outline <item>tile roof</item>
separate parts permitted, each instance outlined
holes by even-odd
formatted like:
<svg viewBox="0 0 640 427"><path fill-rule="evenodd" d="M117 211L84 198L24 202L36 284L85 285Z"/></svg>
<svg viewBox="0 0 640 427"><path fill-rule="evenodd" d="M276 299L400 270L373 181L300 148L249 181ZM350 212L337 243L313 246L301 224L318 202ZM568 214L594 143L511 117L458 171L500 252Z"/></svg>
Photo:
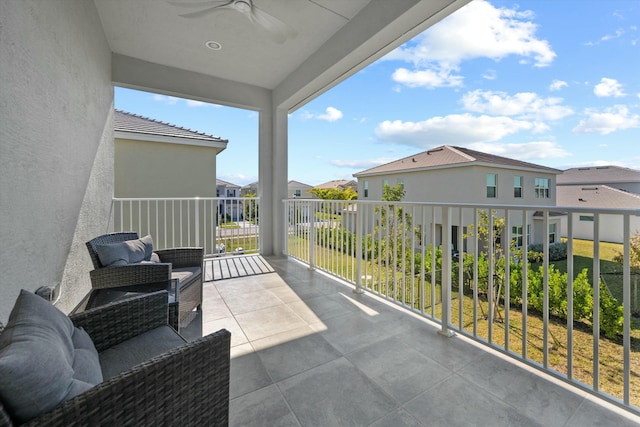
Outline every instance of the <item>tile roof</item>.
<svg viewBox="0 0 640 427"><path fill-rule="evenodd" d="M617 208L640 209L640 195L631 193L604 185L591 186L579 185L564 185L560 186L556 186L556 206L577 207L610 208Z"/></svg>
<svg viewBox="0 0 640 427"><path fill-rule="evenodd" d="M315 186L315 188L324 189L331 189L341 187L343 187L347 185L356 185L355 181L351 180L332 180Z"/></svg>
<svg viewBox="0 0 640 427"><path fill-rule="evenodd" d="M485 153L466 148L444 145L410 156L354 174L356 177L361 176L372 175L404 171L408 171L457 166L468 166L480 164L511 168L532 169L549 173L560 174L562 171L556 169L522 161Z"/></svg>
<svg viewBox="0 0 640 427"><path fill-rule="evenodd" d="M217 179L216 180L216 185L219 186L223 186L237 188L241 188L240 186L223 180Z"/></svg>
<svg viewBox="0 0 640 427"><path fill-rule="evenodd" d="M120 110L115 109L114 118L114 130L117 131L151 135L189 139L196 140L203 142L228 142L228 140L215 136L177 126Z"/></svg>
<svg viewBox="0 0 640 427"><path fill-rule="evenodd" d="M568 169L556 178L557 185L568 184L597 184L612 183L635 182L640 182L640 171L633 169L610 165L604 166L577 168Z"/></svg>
<svg viewBox="0 0 640 427"><path fill-rule="evenodd" d="M291 179L288 183L288 186L292 186L307 187L311 188L313 187L309 185L298 181L292 180Z"/></svg>

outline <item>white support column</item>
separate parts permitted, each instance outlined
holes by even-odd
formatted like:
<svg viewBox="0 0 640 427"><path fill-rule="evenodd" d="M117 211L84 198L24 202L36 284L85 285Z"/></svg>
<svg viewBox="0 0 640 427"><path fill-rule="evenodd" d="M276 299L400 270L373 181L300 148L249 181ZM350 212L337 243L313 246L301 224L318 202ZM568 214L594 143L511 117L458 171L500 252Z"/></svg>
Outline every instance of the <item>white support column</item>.
<svg viewBox="0 0 640 427"><path fill-rule="evenodd" d="M260 254L267 255L282 254L286 247L285 232L286 221L283 203L281 201L287 197L288 163L288 111L273 108L260 111L259 126L259 177L258 194L260 198L260 210L259 214L260 220Z"/></svg>

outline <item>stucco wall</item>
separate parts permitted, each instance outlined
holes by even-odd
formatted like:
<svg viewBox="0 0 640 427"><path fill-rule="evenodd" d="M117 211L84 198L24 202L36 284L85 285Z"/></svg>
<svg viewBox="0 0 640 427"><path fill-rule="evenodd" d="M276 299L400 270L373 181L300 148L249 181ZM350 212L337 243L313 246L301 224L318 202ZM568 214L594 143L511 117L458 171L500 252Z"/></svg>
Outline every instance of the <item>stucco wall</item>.
<svg viewBox="0 0 640 427"><path fill-rule="evenodd" d="M148 141L116 139L115 146L115 197L122 198L136 197L145 198L197 197L216 197L216 155L220 150L219 148Z"/></svg>
<svg viewBox="0 0 640 427"><path fill-rule="evenodd" d="M11 1L0 1L0 173L0 229L2 278L0 282L0 320L6 320L20 288L34 290L41 286L54 286L60 284L61 296L56 305L67 312L89 288L90 259L82 246L85 240L106 230L113 187L113 136L112 125L113 91L110 75L110 52L93 2L84 0L39 1Z"/></svg>
<svg viewBox="0 0 640 427"><path fill-rule="evenodd" d="M555 175L551 174L478 166L435 169L427 171L407 172L358 178L358 191L360 200L379 200L382 196L383 180L387 180L389 185L394 186L402 179L406 193L404 201L498 204L538 205L551 206L555 205ZM550 178L550 198L546 199L535 198L534 185L535 178ZM486 198L486 176L490 173L496 174L498 182L497 198ZM523 177L522 198L514 198L514 179L515 175ZM368 181L368 197L364 199L364 181Z"/></svg>

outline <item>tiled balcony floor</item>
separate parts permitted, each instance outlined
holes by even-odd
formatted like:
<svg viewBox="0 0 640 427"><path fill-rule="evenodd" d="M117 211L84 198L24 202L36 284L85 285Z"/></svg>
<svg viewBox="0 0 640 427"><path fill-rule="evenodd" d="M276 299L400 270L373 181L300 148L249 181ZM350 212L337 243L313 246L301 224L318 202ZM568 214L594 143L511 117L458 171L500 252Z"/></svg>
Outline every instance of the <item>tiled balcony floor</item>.
<svg viewBox="0 0 640 427"><path fill-rule="evenodd" d="M580 426L637 426L640 420L611 405L603 405L594 397L487 350L459 336L448 338L438 335L436 326L366 294L353 294L352 288L285 258L268 258L275 273L205 283L202 319L198 319L184 334L210 333L224 327L232 333L230 403L230 426Z"/></svg>

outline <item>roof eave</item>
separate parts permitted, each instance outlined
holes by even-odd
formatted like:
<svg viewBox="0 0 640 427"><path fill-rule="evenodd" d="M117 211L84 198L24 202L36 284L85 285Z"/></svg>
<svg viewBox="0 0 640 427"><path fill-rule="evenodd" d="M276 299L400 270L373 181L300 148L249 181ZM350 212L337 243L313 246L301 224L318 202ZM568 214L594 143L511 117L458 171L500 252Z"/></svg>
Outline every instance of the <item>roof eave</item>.
<svg viewBox="0 0 640 427"><path fill-rule="evenodd" d="M175 144L197 146L213 148L217 148L221 151L227 148L228 140L219 140L203 139L162 135L139 132L135 132L116 130L113 132L116 139L123 139L155 142Z"/></svg>

